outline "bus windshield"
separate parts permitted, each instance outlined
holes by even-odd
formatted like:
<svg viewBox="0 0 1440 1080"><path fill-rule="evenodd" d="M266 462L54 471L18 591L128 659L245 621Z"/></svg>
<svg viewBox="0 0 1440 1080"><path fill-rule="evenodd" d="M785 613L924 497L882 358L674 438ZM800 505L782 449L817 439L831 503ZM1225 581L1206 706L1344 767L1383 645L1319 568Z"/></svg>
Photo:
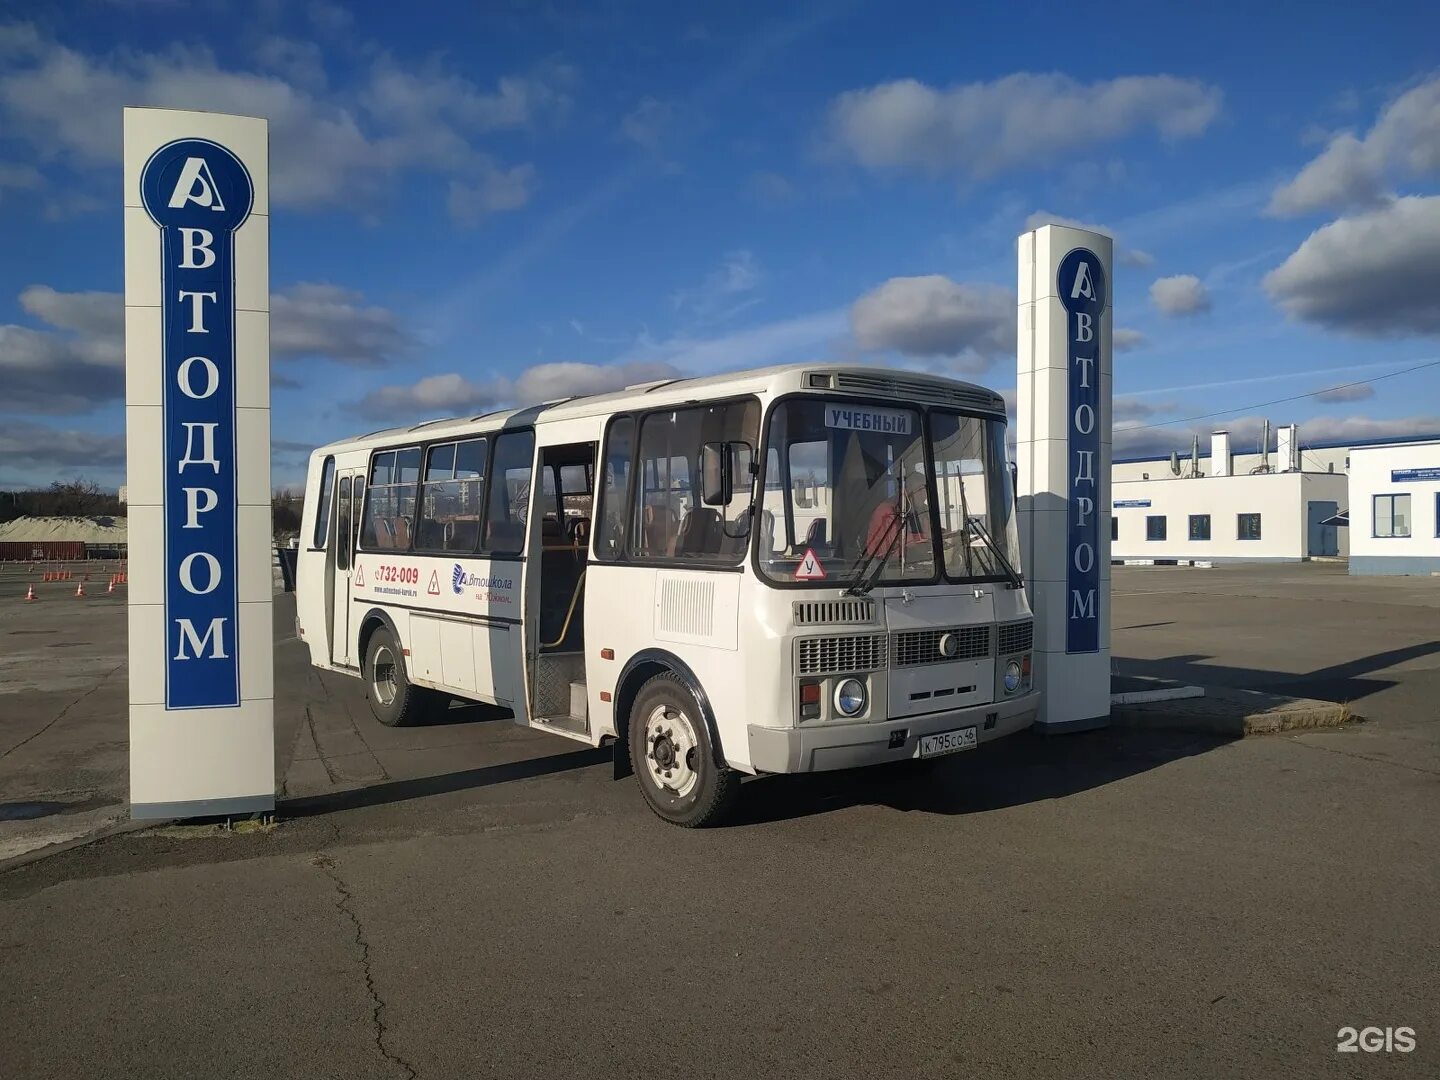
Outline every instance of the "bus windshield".
<svg viewBox="0 0 1440 1080"><path fill-rule="evenodd" d="M1004 422L933 410L924 420L918 410L806 397L786 399L772 411L766 436L762 502L759 513L758 560L762 575L775 582L862 587L868 584L911 584L938 580L965 581L1006 579L1019 565L1011 485L1004 450Z"/></svg>

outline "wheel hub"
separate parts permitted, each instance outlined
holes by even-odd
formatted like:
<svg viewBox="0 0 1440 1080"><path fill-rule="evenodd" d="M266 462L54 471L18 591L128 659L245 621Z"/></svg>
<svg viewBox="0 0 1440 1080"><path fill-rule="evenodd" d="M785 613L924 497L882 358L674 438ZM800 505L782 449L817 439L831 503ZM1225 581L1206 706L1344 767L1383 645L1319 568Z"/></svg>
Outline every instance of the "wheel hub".
<svg viewBox="0 0 1440 1080"><path fill-rule="evenodd" d="M685 713L670 706L659 706L647 717L645 728L646 764L651 780L661 789L680 797L688 795L699 782L699 774L695 767L699 743L692 723Z"/></svg>

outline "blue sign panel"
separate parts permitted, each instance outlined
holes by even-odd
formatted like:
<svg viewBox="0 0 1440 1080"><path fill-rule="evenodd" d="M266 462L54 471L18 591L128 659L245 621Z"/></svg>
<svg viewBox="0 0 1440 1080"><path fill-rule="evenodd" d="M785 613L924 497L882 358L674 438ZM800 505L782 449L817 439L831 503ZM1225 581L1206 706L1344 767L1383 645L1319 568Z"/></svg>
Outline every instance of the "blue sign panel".
<svg viewBox="0 0 1440 1080"><path fill-rule="evenodd" d="M253 202L253 183L243 164L226 147L204 139L181 139L163 146L151 156L141 175L142 204L161 230L164 454L164 600L167 635L165 707L171 709L234 707L240 704L236 443L235 276L234 232L248 218Z"/></svg>
<svg viewBox="0 0 1440 1080"><path fill-rule="evenodd" d="M1391 470L1391 483L1398 483L1424 481L1440 481L1440 467L1421 467L1423 468Z"/></svg>
<svg viewBox="0 0 1440 1080"><path fill-rule="evenodd" d="M1148 499L1136 499L1132 500L1117 500L1112 503L1113 508L1148 508L1152 506L1152 501Z"/></svg>
<svg viewBox="0 0 1440 1080"><path fill-rule="evenodd" d="M1067 427L1068 496L1066 618L1066 653L1098 652L1100 635L1098 601L1100 582L1099 553L1101 538L1097 511L1098 497L1097 467L1100 454L1100 404L1099 371L1101 319L1105 303L1105 278L1101 259L1088 249L1076 248L1065 255L1058 269L1057 292L1067 314L1068 423Z"/></svg>

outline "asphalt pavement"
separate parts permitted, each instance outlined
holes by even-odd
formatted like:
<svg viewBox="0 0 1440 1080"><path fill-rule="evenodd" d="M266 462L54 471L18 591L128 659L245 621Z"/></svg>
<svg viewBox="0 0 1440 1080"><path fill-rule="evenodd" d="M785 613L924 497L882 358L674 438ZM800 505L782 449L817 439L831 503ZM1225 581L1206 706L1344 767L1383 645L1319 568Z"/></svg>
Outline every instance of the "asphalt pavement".
<svg viewBox="0 0 1440 1080"><path fill-rule="evenodd" d="M927 780L871 771L747 782L740 818L729 828L688 833L651 816L631 781L614 782L607 754L516 728L490 710L464 709L427 728L391 733L368 721L354 681L310 673L293 641L277 651L278 767L288 801L277 828L244 833L192 828L125 833L0 873L0 1035L6 1074L25 1077L892 1076L1440 1076L1440 900L1435 815L1440 806L1440 579L1377 585L1306 565L1298 568L1116 569L1115 648L1118 670L1348 700L1366 722L1337 731L1241 739L1113 730L1053 739L1024 735L952 760ZM0 783L9 804L14 781L67 745L87 769L86 743L123 743L124 721L84 712L114 692L102 608L93 608L88 684L13 689L15 646L38 615L0 601ZM1414 1052L1336 1053L1343 1026L1414 1027ZM74 792L113 791L98 768ZM32 797L61 780L29 780Z"/></svg>

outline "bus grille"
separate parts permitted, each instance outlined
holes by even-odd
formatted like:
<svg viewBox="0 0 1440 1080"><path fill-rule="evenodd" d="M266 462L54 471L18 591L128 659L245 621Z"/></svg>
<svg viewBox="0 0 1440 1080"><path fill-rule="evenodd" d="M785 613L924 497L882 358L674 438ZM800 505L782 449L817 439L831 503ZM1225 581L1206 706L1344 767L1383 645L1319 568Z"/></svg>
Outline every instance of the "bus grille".
<svg viewBox="0 0 1440 1080"><path fill-rule="evenodd" d="M793 622L798 625L839 624L860 624L874 621L875 605L870 599L851 599L820 601L793 601Z"/></svg>
<svg viewBox="0 0 1440 1080"><path fill-rule="evenodd" d="M999 625L999 647L998 652L1000 656L1030 651L1033 643L1033 622L1027 620Z"/></svg>
<svg viewBox="0 0 1440 1080"><path fill-rule="evenodd" d="M940 628L899 632L893 635L891 662L893 667L902 667L945 662L952 660L971 660L987 658L990 654L990 629L988 625L972 625L960 627ZM946 633L958 637L959 648L954 657L945 657L940 652L939 641Z"/></svg>
<svg viewBox="0 0 1440 1080"><path fill-rule="evenodd" d="M797 671L799 675L823 675L880 670L886 666L886 636L882 633L798 639L797 644Z"/></svg>

